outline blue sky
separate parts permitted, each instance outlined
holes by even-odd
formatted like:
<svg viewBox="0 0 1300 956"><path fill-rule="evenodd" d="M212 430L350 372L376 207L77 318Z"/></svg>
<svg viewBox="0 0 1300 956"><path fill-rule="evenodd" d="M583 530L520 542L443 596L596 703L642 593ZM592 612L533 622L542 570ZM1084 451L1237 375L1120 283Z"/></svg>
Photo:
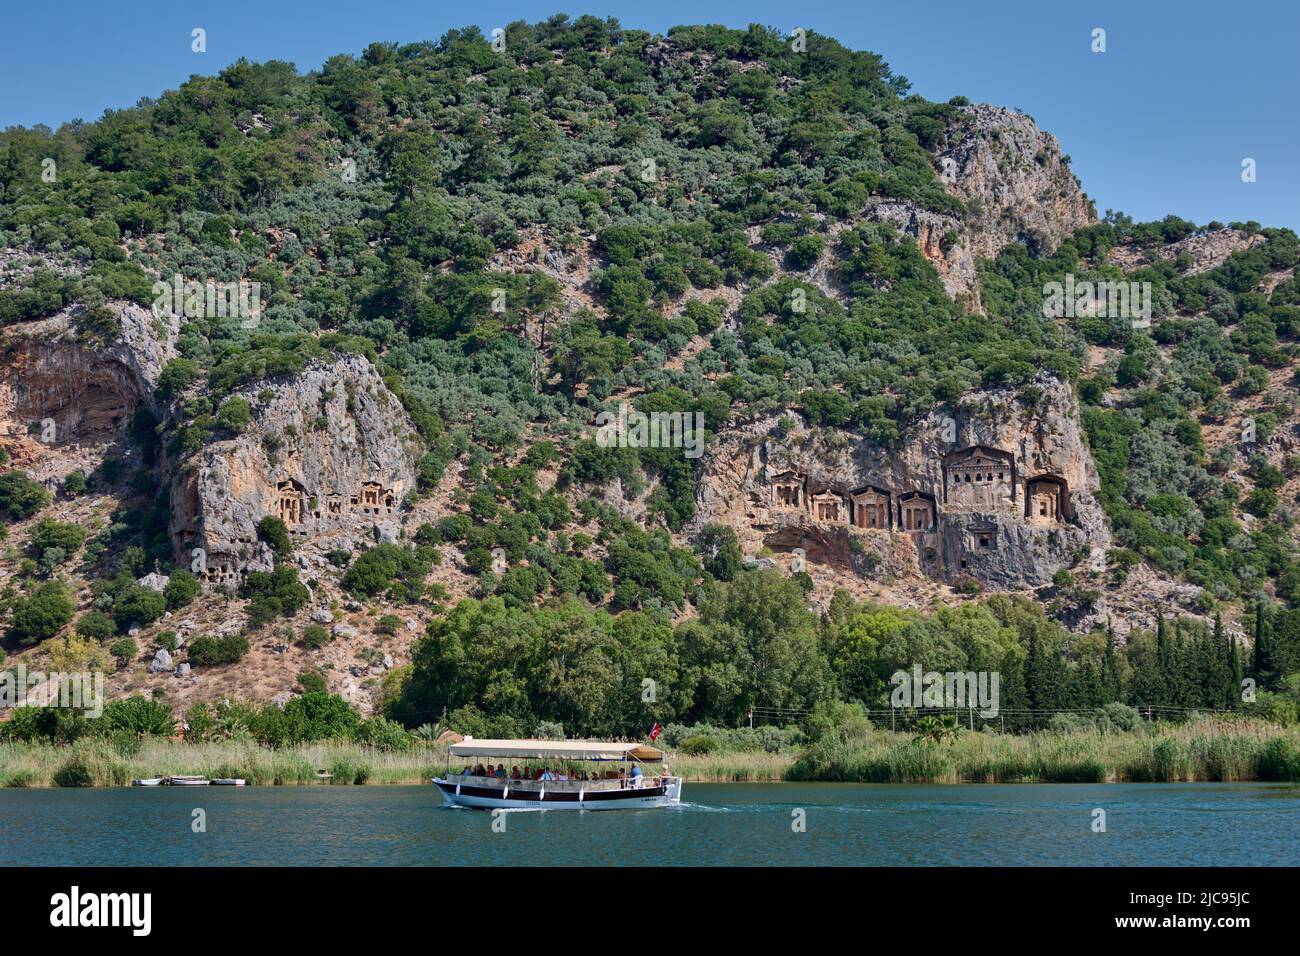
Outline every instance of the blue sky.
<svg viewBox="0 0 1300 956"><path fill-rule="evenodd" d="M1061 3L1054 0L927 0L923 2L718 0L583 3L481 0L473 5L411 0L224 0L217 2L66 0L54 4L8 1L0 12L0 127L88 119L176 86L193 73L214 73L238 58L290 60L305 72L337 52L358 53L371 41L436 39L449 28L475 24L487 31L517 19L538 20L557 12L619 17L624 26L660 32L675 24L707 22L743 27L754 21L789 31L800 26L836 37L851 48L877 51L923 95L943 101L957 94L1023 109L1058 137L1098 209L1118 208L1141 220L1173 212L1198 222L1248 220L1300 229L1300 125L1295 118L1300 89L1300 4L1285 0L1238 4L1206 1ZM195 55L189 47L193 27L207 30L208 52ZM1245 157L1256 160L1257 182L1242 183L1240 165ZM1106 29L1107 52L1090 52L1091 31Z"/></svg>

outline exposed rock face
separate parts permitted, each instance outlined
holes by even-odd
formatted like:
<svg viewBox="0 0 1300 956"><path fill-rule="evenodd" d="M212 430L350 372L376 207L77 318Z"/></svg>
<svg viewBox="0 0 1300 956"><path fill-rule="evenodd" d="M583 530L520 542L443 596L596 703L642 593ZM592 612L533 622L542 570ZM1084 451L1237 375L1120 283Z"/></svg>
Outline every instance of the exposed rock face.
<svg viewBox="0 0 1300 956"><path fill-rule="evenodd" d="M172 480L172 535L179 557L210 583L238 581L249 570L269 570L273 564L269 548L258 540L257 524L268 515L282 519L296 543L319 551L339 547L352 549L373 540L373 527L380 518L396 522L404 496L414 487L415 432L398 399L388 390L368 358L349 356L310 366L295 379L270 385L259 382L236 393L253 405L254 424L240 437L210 444L184 464Z"/></svg>
<svg viewBox="0 0 1300 956"><path fill-rule="evenodd" d="M1198 235L1193 235L1176 243L1155 248L1156 261L1173 261L1184 254L1191 258L1191 263L1184 274L1195 275L1216 268L1224 263L1234 253L1266 241L1264 236L1234 229L1223 229ZM1151 265L1153 260L1149 252L1134 244L1113 247L1108 254L1108 261L1127 270L1132 270Z"/></svg>
<svg viewBox="0 0 1300 956"><path fill-rule="evenodd" d="M1062 160L1058 141L1021 112L986 104L965 106L946 132L946 139L936 152L937 172L951 194L965 202L968 214L963 219L926 210L902 200L882 200L868 209L868 218L890 223L915 238L923 253L935 264L950 295L978 306L976 260L993 257L1009 242L1023 242L1050 254L1062 240L1077 229L1096 222L1095 212L1072 172Z"/></svg>
<svg viewBox="0 0 1300 956"><path fill-rule="evenodd" d="M911 427L897 447L882 448L844 430L798 429L778 438L776 415L724 431L707 452L697 499L696 527L713 521L731 525L749 550L764 545L780 550L804 549L810 562L839 564L878 581L921 575L952 582L969 575L992 589L1013 589L1044 584L1058 570L1109 546L1110 538L1096 495L1099 479L1079 426L1077 406L1068 384L1043 375L1033 385L1039 399L1030 408L1011 390L972 392L955 407L937 409Z"/></svg>
<svg viewBox="0 0 1300 956"><path fill-rule="evenodd" d="M118 440L138 407L153 407L153 390L164 364L175 356L176 325L155 319L149 310L133 303L109 303L120 330L111 343L79 335L74 323L84 307L73 305L46 319L16 324L6 329L0 361L0 443L9 450L16 464L25 466L44 459L49 448L58 449L70 472L76 461L73 448L101 448Z"/></svg>

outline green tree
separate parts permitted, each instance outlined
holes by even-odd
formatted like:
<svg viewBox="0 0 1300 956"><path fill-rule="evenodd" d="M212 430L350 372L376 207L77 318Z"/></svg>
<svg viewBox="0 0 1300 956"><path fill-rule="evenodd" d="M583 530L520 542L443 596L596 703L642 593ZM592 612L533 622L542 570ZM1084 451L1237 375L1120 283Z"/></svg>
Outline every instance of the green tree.
<svg viewBox="0 0 1300 956"><path fill-rule="evenodd" d="M75 607L64 584L58 581L47 581L35 587L31 594L14 602L8 633L8 638L23 646L30 646L53 636L72 619Z"/></svg>

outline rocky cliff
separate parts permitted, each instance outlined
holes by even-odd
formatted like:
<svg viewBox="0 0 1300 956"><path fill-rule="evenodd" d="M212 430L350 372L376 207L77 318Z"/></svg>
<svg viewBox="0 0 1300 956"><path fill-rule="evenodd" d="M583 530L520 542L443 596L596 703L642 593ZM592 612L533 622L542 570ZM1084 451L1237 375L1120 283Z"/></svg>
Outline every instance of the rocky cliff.
<svg viewBox="0 0 1300 956"><path fill-rule="evenodd" d="M305 566L323 562L323 553L335 548L353 550L380 540L397 540L403 499L414 486L415 430L396 399L367 358L347 355L329 363L314 363L293 380L253 385L237 393L253 407L253 424L240 436L208 445L176 471L172 479L172 538L180 557L211 583L234 583L250 570L269 570L273 564L270 549L258 539L258 522L269 516L284 520L298 548L297 560Z"/></svg>
<svg viewBox="0 0 1300 956"><path fill-rule="evenodd" d="M869 219L890 223L915 239L924 254L935 264L950 295L979 308L976 268L978 258L993 258L1007 243L1020 242L1049 253L1074 230L1096 222L1095 211L1061 154L1057 138L1039 129L1030 117L1010 109L984 104L962 107L934 156L938 174L950 193L964 203L967 214L961 218L925 210L908 201L889 199L877 201L866 210Z"/></svg>
<svg viewBox="0 0 1300 956"><path fill-rule="evenodd" d="M34 476L53 479L65 475L75 467L97 464L107 446L121 444L117 451L129 456L131 450L120 440L136 409L154 406L154 387L165 363L175 356L176 325L155 319L150 311L133 303L113 302L107 306L112 318L107 336L87 334L77 328L86 309L73 305L46 319L18 323L7 328L0 346L0 442L9 452L15 464L29 469Z"/></svg>
<svg viewBox="0 0 1300 956"><path fill-rule="evenodd" d="M1047 583L1056 571L1103 555L1111 540L1096 495L1099 477L1082 436L1075 400L1067 383L1042 375L1030 390L973 392L955 406L937 408L909 430L895 447L880 447L851 432L799 426L783 431L778 414L725 428L706 453L698 495L696 527L717 521L735 527L747 552L763 546L785 551L802 549L809 561L847 566L866 578L885 581L920 575L954 583L969 575L991 589L1013 589Z"/></svg>

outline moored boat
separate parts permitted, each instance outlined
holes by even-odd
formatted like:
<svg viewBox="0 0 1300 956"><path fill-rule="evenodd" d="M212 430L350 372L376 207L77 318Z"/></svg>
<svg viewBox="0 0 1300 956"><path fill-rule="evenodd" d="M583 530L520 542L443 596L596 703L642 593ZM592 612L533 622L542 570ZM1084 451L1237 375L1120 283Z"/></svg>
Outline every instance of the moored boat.
<svg viewBox="0 0 1300 956"><path fill-rule="evenodd" d="M168 778L168 784L172 786L207 786L211 782L205 777L194 775L183 775L181 776L173 776Z"/></svg>
<svg viewBox="0 0 1300 956"><path fill-rule="evenodd" d="M132 781L132 786L149 787L161 786L166 782L166 778L141 778Z"/></svg>
<svg viewBox="0 0 1300 956"><path fill-rule="evenodd" d="M241 787L246 785L245 778L215 778L210 781L210 785L215 786L236 786Z"/></svg>
<svg viewBox="0 0 1300 956"><path fill-rule="evenodd" d="M670 775L666 766L647 774L645 764L662 764L664 751L639 743L587 741L479 740L468 738L449 747L447 774L432 780L442 794L446 805L483 809L546 809L597 810L635 808L655 808L680 804L683 778ZM465 766L458 774L449 769L452 757L467 759L488 758L488 765ZM516 764L507 769L501 763L497 772L491 770L491 758L525 761L523 768ZM602 769L601 765L622 763L621 769ZM594 773L587 770L588 763L599 767Z"/></svg>

